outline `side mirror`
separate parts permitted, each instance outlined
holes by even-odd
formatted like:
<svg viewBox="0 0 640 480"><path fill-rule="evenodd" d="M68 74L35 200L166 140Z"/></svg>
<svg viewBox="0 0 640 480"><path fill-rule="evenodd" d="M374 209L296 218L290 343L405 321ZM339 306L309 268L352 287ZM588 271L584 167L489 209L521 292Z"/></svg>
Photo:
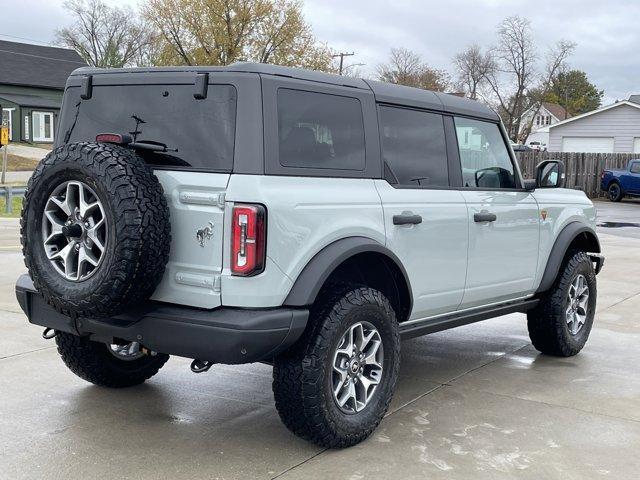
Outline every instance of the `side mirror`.
<svg viewBox="0 0 640 480"><path fill-rule="evenodd" d="M536 168L536 188L562 188L565 183L565 166L563 162L554 160L548 160L540 163Z"/></svg>

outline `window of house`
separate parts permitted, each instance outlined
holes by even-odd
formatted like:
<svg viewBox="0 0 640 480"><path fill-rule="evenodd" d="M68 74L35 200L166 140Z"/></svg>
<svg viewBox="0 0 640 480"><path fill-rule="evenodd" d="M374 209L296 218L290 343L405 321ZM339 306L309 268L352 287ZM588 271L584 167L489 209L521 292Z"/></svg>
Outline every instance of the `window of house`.
<svg viewBox="0 0 640 480"><path fill-rule="evenodd" d="M279 89L277 96L279 148L279 160L281 165L287 167L351 170L365 170L365 145L362 107L359 99L328 94L287 89Z"/></svg>
<svg viewBox="0 0 640 480"><path fill-rule="evenodd" d="M449 185L447 157L443 119L441 115L413 110L385 106L380 108L380 120L381 148L383 158L399 185L419 187L419 186L440 187ZM466 136L464 142L468 142L470 137Z"/></svg>
<svg viewBox="0 0 640 480"><path fill-rule="evenodd" d="M516 188L515 170L506 145L497 124L464 118L456 117L455 122L462 169L464 187L490 189ZM463 143L459 140L468 132L472 140L468 143Z"/></svg>

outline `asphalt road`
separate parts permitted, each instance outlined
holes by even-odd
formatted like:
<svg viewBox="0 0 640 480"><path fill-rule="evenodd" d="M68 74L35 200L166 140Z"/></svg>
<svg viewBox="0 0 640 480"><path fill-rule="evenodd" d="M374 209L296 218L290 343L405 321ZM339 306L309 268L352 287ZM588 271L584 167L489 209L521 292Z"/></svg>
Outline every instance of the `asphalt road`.
<svg viewBox="0 0 640 480"><path fill-rule="evenodd" d="M530 346L523 314L514 314L403 343L401 379L390 411L376 433L361 445L342 451L324 451L293 436L282 426L272 403L270 367L265 365L215 366L206 374L191 374L188 360L175 357L146 385L124 390L109 390L87 384L70 373L58 358L53 342L40 339L41 328L28 325L12 296L13 281L24 268L17 247L17 221L0 219L0 479L87 479L91 478L154 479L247 478L364 479L391 478L414 479L636 479L640 468L640 252L640 240L620 229L600 228L607 263L599 278L597 319L587 347L576 357L565 359L541 356ZM636 222L640 205L598 203L601 221Z"/></svg>
<svg viewBox="0 0 640 480"><path fill-rule="evenodd" d="M603 199L595 202L597 210L597 214L598 232L603 233L640 239L640 199L625 199L618 203L611 202Z"/></svg>

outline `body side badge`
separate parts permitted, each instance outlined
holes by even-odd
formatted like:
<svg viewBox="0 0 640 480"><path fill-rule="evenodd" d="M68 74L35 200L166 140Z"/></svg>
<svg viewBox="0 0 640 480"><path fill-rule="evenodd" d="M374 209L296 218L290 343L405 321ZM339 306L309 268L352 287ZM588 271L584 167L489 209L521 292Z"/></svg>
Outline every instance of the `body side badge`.
<svg viewBox="0 0 640 480"><path fill-rule="evenodd" d="M196 237L201 247L205 247L206 241L212 238L214 224L210 221L206 227L199 229L196 233Z"/></svg>
<svg viewBox="0 0 640 480"><path fill-rule="evenodd" d="M548 213L548 211L543 209L543 210L540 211L540 215L541 215L543 221L545 221L547 217Z"/></svg>

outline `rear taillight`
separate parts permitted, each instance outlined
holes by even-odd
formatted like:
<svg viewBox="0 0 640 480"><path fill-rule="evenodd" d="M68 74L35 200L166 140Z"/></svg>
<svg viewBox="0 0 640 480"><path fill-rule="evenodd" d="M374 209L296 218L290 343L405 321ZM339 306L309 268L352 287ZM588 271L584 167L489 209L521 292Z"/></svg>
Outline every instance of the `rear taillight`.
<svg viewBox="0 0 640 480"><path fill-rule="evenodd" d="M266 210L262 205L250 204L234 204L232 212L231 249L231 271L233 275L248 276L259 274L264 270L266 249Z"/></svg>
<svg viewBox="0 0 640 480"><path fill-rule="evenodd" d="M121 145L125 145L131 142L131 138L129 135L125 135L109 133L101 133L96 136L96 142L103 143L111 143Z"/></svg>
<svg viewBox="0 0 640 480"><path fill-rule="evenodd" d="M604 179L606 171L604 169L601 174L601 179Z"/></svg>

